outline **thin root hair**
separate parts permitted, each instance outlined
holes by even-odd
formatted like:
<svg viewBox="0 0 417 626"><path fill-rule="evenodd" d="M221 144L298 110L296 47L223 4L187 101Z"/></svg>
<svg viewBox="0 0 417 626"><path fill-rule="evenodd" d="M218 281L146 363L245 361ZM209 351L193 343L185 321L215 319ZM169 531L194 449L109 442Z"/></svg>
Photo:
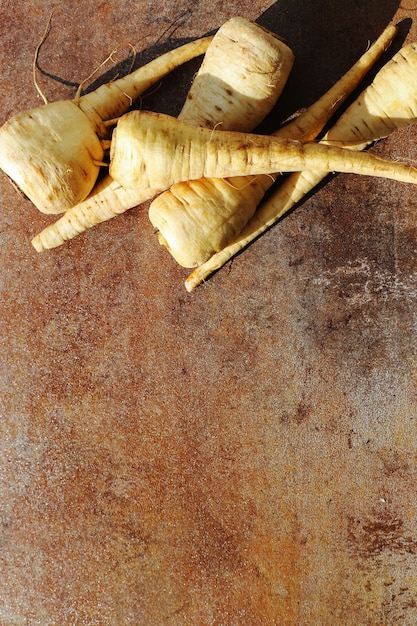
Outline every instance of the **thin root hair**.
<svg viewBox="0 0 417 626"><path fill-rule="evenodd" d="M38 83L36 73L39 68L38 61L40 51L50 32L51 28L51 24L53 12L51 11L46 27L41 39L36 48L35 51L33 63L33 82L36 90L41 97L45 104L45 105L49 103L46 97Z"/></svg>
<svg viewBox="0 0 417 626"><path fill-rule="evenodd" d="M133 59L127 73L130 73L135 63L137 53L134 45L128 42L127 44L121 44L117 47L113 49L109 55L94 69L92 73L83 80L79 85L76 93L75 100L78 101L81 96L81 93L85 86L88 81L101 69L110 61L113 65L117 65L118 62L113 58L117 51L121 49L123 45L127 45L130 49ZM120 76L116 75L118 76L113 77L112 81L116 80Z"/></svg>
<svg viewBox="0 0 417 626"><path fill-rule="evenodd" d="M182 11L177 18L174 19L161 34L157 40L156 39L156 44L160 43L165 36L167 39L171 39L175 32L183 25L192 17L192 10L189 8Z"/></svg>
<svg viewBox="0 0 417 626"><path fill-rule="evenodd" d="M185 9L174 21L169 23L167 27L163 30L157 39L155 40L153 45L155 46L159 44L165 40L171 40L173 35L179 27L186 23L190 19L192 15L192 9ZM149 34L144 36L144 38L149 37Z"/></svg>
<svg viewBox="0 0 417 626"><path fill-rule="evenodd" d="M210 144L213 138L214 134L216 131L217 127L221 125L224 122L217 122L214 127L211 129L211 133L209 138L205 144L204 145L206 146Z"/></svg>

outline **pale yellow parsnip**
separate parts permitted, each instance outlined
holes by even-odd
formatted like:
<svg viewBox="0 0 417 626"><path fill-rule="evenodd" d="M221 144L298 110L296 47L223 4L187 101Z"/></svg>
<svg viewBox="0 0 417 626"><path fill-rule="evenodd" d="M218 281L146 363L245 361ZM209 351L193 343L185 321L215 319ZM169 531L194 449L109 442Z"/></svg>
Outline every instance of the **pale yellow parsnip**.
<svg viewBox="0 0 417 626"><path fill-rule="evenodd" d="M276 137L229 131L212 131L187 124L165 114L141 111L133 111L121 117L113 134L110 156L110 175L126 188L168 188L175 183L204 177L221 178L232 175L238 176L320 169L372 176L377 176L415 184L417 180L417 169L404 163L380 158L374 155L312 142L304 143L300 141Z"/></svg>
<svg viewBox="0 0 417 626"><path fill-rule="evenodd" d="M179 116L182 121L199 126L224 130L251 131L259 125L276 103L286 83L294 62L294 55L289 46L274 34L257 24L241 17L234 17L220 27L208 49Z"/></svg>
<svg viewBox="0 0 417 626"><path fill-rule="evenodd" d="M134 206L149 199L159 190L152 189L142 189L142 200L138 190L125 189L108 175L97 183L87 200L70 209L61 217L47 227L40 233L32 239L32 244L35 249L40 252L60 246L65 242L97 224L117 216L118 212L123 213L127 205Z"/></svg>
<svg viewBox="0 0 417 626"><path fill-rule="evenodd" d="M177 183L154 199L149 209L149 218L156 230L159 243L166 247L179 265L190 268L200 265L235 239L255 211L258 203L276 176L265 176L250 177L236 177L232 179L206 178ZM235 201L238 195L239 202Z"/></svg>

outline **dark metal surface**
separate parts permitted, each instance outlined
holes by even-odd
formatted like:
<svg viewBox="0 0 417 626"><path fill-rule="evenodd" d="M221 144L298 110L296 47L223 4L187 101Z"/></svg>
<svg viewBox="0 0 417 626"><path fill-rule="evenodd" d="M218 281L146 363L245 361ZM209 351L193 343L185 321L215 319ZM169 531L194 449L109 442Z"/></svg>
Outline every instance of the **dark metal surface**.
<svg viewBox="0 0 417 626"><path fill-rule="evenodd" d="M36 625L263 625L294 626L415 624L417 620L416 411L416 189L399 183L340 174L194 293L187 295L182 284L187 275L156 242L144 204L53 251L37 255L29 241L50 220L17 194L4 176L0 176L0 348L0 623L4 626ZM254 2L44 2L25 0L19 3L3 2L0 8L1 73L0 124L16 111L42 104L32 83L32 58L53 7L52 30L40 54L40 67L63 82L40 75L39 82L50 100L74 95L75 88L64 83L79 83L116 47L129 41L141 49L165 49L171 44L160 34L178 21L173 40L201 36L238 13L255 20L289 40L297 59L288 87L265 128L314 100L354 62L390 21L404 20L401 41L417 39L414 3L400 8L398 1ZM146 106L177 113L197 65L191 64L163 83ZM409 128L376 146L378 154L415 161L417 129ZM191 16L181 24L185 9Z"/></svg>

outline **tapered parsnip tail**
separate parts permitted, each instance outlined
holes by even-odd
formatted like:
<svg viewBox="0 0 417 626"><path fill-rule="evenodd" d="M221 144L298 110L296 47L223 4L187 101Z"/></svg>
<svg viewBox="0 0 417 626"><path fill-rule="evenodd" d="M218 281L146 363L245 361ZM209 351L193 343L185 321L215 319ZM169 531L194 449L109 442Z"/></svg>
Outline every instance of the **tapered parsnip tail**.
<svg viewBox="0 0 417 626"><path fill-rule="evenodd" d="M71 101L55 102L18 114L7 121L0 129L0 167L14 182L39 210L45 213L60 213L85 199L95 184L104 154L101 140L108 135L104 122L128 110L132 100L176 66L204 53L211 41L210 37L189 43L162 56L125 77L99 88L94 92Z"/></svg>
<svg viewBox="0 0 417 626"><path fill-rule="evenodd" d="M404 47L379 71L374 80L344 113L323 139L323 143L342 145L351 150L362 150L375 141L382 139L395 130L417 122L417 85L415 78L417 71L417 44L413 43ZM258 209L250 221L234 240L194 270L186 280L185 287L190 292L273 225L327 176L328 172L319 170L295 173L288 177L269 198Z"/></svg>
<svg viewBox="0 0 417 626"><path fill-rule="evenodd" d="M289 124L284 126L275 133L276 135L306 141L313 140L319 135L330 119L365 77L376 62L388 48L398 33L398 28L394 25L389 25L379 37L349 70L322 96Z"/></svg>
<svg viewBox="0 0 417 626"><path fill-rule="evenodd" d="M286 44L271 33L246 19L238 17L230 20L221 26L207 49L203 62L194 80L179 118L191 124L212 128L220 122L220 129L229 129L234 119L242 130L252 130L270 110L280 95L293 63L293 54ZM157 195L160 190L139 188L127 190L107 176L86 199L68 211L55 223L48 226L32 242L38 251L55 247L91 227L115 216ZM226 55L229 63L223 63Z"/></svg>
<svg viewBox="0 0 417 626"><path fill-rule="evenodd" d="M106 129L103 125L103 121L115 119L122 115L130 108L132 101L136 99L156 83L179 66L205 53L213 38L211 35L188 43L174 49L162 55L128 75L115 81L104 84L92 92L81 97L78 102L79 108L86 113L88 117L95 122L98 134L107 133Z"/></svg>
<svg viewBox="0 0 417 626"><path fill-rule="evenodd" d="M388 63L379 71L371 85L356 99L327 136L328 142L332 145L344 145L348 147L353 147L357 150L362 149L371 143L388 136L394 131L417 122L417 41L406 45L400 49Z"/></svg>
<svg viewBox="0 0 417 626"><path fill-rule="evenodd" d="M120 119L114 132L111 149L110 175L126 188L167 188L178 182L206 177L219 178L318 169L382 177L409 183L417 183L417 169L404 163L386 160L368 153L358 153L342 148L275 137L229 131L220 132L192 126L166 115L152 112L131 111Z"/></svg>
<svg viewBox="0 0 417 626"><path fill-rule="evenodd" d="M178 263L186 267L195 267L203 263L233 240L252 216L266 191L274 182L276 176L266 175L254 177L239 177L223 179L204 179L176 184L155 199L150 206L149 213L150 220L157 230L159 242L166 247ZM352 91L358 84L396 36L398 29L394 26L389 26L346 74L315 103L291 123L283 127L277 132L277 136L287 136L294 139L313 140ZM231 130L240 130L237 126L231 126ZM227 130L222 124L219 129ZM203 65L208 57L207 53Z"/></svg>
<svg viewBox="0 0 417 626"><path fill-rule="evenodd" d="M159 191L155 189L129 190L124 188L110 177L106 176L95 186L93 191L87 199L68 210L55 222L49 225L33 238L31 242L35 249L40 252L57 247L97 224L113 218L126 211L126 207L131 208L153 197Z"/></svg>

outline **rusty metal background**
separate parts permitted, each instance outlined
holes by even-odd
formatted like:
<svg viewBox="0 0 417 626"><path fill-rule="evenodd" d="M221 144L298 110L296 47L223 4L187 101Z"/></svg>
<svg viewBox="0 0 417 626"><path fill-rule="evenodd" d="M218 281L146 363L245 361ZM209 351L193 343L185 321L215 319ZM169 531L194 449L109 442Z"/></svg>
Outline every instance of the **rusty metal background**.
<svg viewBox="0 0 417 626"><path fill-rule="evenodd" d="M0 450L0 625L242 626L413 625L417 623L417 548L416 189L399 183L339 174L236 259L190 295L182 286L187 275L156 242L144 204L53 251L37 255L29 241L49 220L18 195L4 176L0 176ZM52 30L41 52L39 81L49 100L73 96L77 85L117 46L134 43L143 61L180 41L210 32L234 14L254 19L289 40L297 62L281 101L265 123L265 129L314 100L348 68L390 21L402 21L400 41L417 39L416 2L392 0L324 0L141 2L6 0L0 6L1 72L0 124L16 111L42 104L32 83L32 59L53 7ZM145 106L177 114L198 65L194 62L164 81ZM378 145L374 151L392 158L416 159L417 131L412 126Z"/></svg>

